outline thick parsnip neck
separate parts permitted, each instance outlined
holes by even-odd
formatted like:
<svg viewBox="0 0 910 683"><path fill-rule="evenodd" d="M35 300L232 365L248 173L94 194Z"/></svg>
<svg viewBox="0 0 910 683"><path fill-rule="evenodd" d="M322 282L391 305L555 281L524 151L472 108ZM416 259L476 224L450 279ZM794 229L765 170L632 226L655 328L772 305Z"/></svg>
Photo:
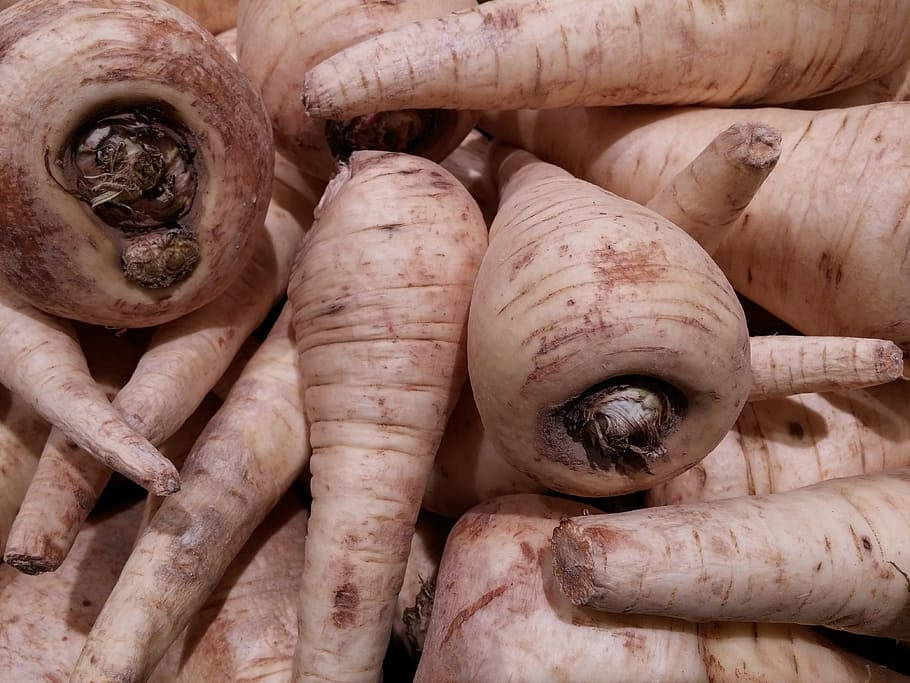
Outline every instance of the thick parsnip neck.
<svg viewBox="0 0 910 683"><path fill-rule="evenodd" d="M327 121L325 133L327 142L332 153L337 159L347 160L353 152L360 150L370 150L405 153L421 156L438 140L451 134L451 130L457 123L457 114L451 111L436 109L420 110L410 109L374 113L342 121Z"/></svg>
<svg viewBox="0 0 910 683"><path fill-rule="evenodd" d="M189 210L196 192L196 172L193 162L194 153L189 137L182 127L155 106L141 106L100 115L82 126L73 138L67 158L66 169L74 190L105 223L126 233L151 230L172 225Z"/></svg>
<svg viewBox="0 0 910 683"><path fill-rule="evenodd" d="M619 378L588 392L567 407L564 420L566 431L573 440L582 444L593 463L607 462L621 472L634 473L650 473L652 464L666 454L661 439L679 418L678 400L671 399L669 387L645 378Z"/></svg>

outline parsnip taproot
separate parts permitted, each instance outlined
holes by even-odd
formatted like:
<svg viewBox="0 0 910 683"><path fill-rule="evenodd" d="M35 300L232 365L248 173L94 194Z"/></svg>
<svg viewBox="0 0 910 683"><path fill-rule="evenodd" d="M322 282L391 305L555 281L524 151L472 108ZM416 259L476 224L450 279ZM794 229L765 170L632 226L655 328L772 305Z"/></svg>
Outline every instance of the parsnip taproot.
<svg viewBox="0 0 910 683"><path fill-rule="evenodd" d="M34 473L43 447L51 428L34 410L15 394L0 386L0 472L3 476L0 486L0 555L4 552L8 535Z"/></svg>
<svg viewBox="0 0 910 683"><path fill-rule="evenodd" d="M488 236L479 207L453 176L430 160L395 153L355 152L329 185L317 211L317 220L298 256L290 288L313 452L310 486L313 498L301 592L300 639L295 656L295 680L377 681L388 641L395 599L401 586L416 517L443 430L465 378L465 332L472 285Z"/></svg>
<svg viewBox="0 0 910 683"><path fill-rule="evenodd" d="M114 405L133 428L154 443L165 443L197 409L228 368L244 341L263 320L271 308L285 294L295 251L312 217L312 205L308 215L293 215L273 201L270 206L252 258L239 278L216 300L182 318L158 327L152 335L148 346L129 380L113 400ZM52 570L63 561L81 525L107 484L111 473L108 468L87 458L77 449L61 448L44 454L25 500L16 535L17 550L33 566ZM276 180L276 189L283 184Z"/></svg>
<svg viewBox="0 0 910 683"><path fill-rule="evenodd" d="M561 517L596 510L578 503L539 496L509 496L483 504L465 514L450 533L440 567L431 621L415 682L420 683L517 680L538 683L560 680L599 683L618 680L630 683L700 683L710 681L746 680L783 682L818 681L858 682L908 680L834 647L808 628L793 625L749 624L695 624L676 620L634 615L614 615L576 607L562 595L553 576L549 537Z"/></svg>
<svg viewBox="0 0 910 683"><path fill-rule="evenodd" d="M499 164L500 204L472 297L468 337L468 358L472 389L482 421L496 449L514 466L553 490L588 496L616 495L649 487L680 472L707 455L734 423L750 391L749 341L743 312L734 292L710 257L684 232L649 209L606 192L520 150L502 149Z"/></svg>
<svg viewBox="0 0 910 683"><path fill-rule="evenodd" d="M884 76L845 90L796 103L800 108L819 109L852 107L883 102L902 101L910 100L910 60L890 73Z"/></svg>
<svg viewBox="0 0 910 683"><path fill-rule="evenodd" d="M323 119L306 115L301 100L305 70L356 42L417 20L441 16L452 11L476 6L476 0L397 0L393 2L363 2L359 0L289 0L282 2L267 0L246 0L241 5L238 26L239 62L262 93L272 121L279 150L307 173L328 179L334 171L334 157L346 158L355 149L387 150L421 155L440 160L456 147L476 123L477 115L473 112L407 108L401 111L379 114L368 111L346 121L326 123Z"/></svg>
<svg viewBox="0 0 910 683"><path fill-rule="evenodd" d="M6 680L37 681L64 681L68 679L86 636L113 586L129 552L130 542L141 514L141 502L91 517L74 546L70 562L56 572L35 577L21 574L11 567L0 564L0 670Z"/></svg>
<svg viewBox="0 0 910 683"><path fill-rule="evenodd" d="M148 676L169 647L208 598L250 535L299 475L309 455L290 311L288 306L195 445L182 470L185 484L181 498L163 502L136 543L119 579L93 627L74 670L75 680L103 680L142 679Z"/></svg>
<svg viewBox="0 0 910 683"><path fill-rule="evenodd" d="M179 8L192 17L213 34L217 34L235 27L237 22L237 12L238 0L168 0L169 3Z"/></svg>
<svg viewBox="0 0 910 683"><path fill-rule="evenodd" d="M580 105L783 103L855 85L888 73L910 57L910 38L904 29L910 22L910 8L900 0L840 0L808 4L794 0L758 3L732 3L697 0L687 3L658 0L495 0L476 9L415 22L351 46L311 68L305 80L304 97L310 115L344 119L382 109L445 107L465 109L540 109Z"/></svg>
<svg viewBox="0 0 910 683"><path fill-rule="evenodd" d="M255 235L265 217L272 176L274 150L268 118L260 98L240 69L211 35L177 9L160 0L138 3L127 0L74 0L58 3L22 0L0 16L0 79L9 86L0 91L0 144L6 152L0 159L0 223L0 271L31 304L56 315L114 327L148 327L181 317L218 297L236 278L252 254Z"/></svg>
<svg viewBox="0 0 910 683"><path fill-rule="evenodd" d="M910 465L910 450L905 446L910 439L910 420L906 408L910 399L910 382L901 381L866 389L841 393L809 394L748 404L732 429L708 457L684 473L647 491L647 501L650 506L708 501L751 495L788 491L829 479L880 472Z"/></svg>
<svg viewBox="0 0 910 683"><path fill-rule="evenodd" d="M290 675L297 636L296 615L300 573L302 568L308 513L302 501L294 492L289 492L256 529L228 568L215 590L167 652L148 680L152 683L199 683L203 681L286 681Z"/></svg>
<svg viewBox="0 0 910 683"><path fill-rule="evenodd" d="M759 120L781 131L782 158L714 256L736 289L802 333L890 339L902 346L910 346L910 300L904 294L903 284L910 275L910 261L903 258L910 242L910 214L906 209L910 196L910 152L904 143L906 124L910 119L910 103L889 103L841 110L811 111L771 108L751 110L625 108L511 112L485 115L482 125L497 138L522 147L584 179L637 202L646 203L724 128L743 119ZM812 169L811 182L807 182L807 169Z"/></svg>
<svg viewBox="0 0 910 683"><path fill-rule="evenodd" d="M619 514L566 518L553 533L554 571L562 590L573 603L618 613L656 614L694 620L746 620L824 625L848 631L903 640L910 639L909 549L905 541L910 531L910 467L883 473L835 479L787 492L702 503L658 507Z"/></svg>
<svg viewBox="0 0 910 683"><path fill-rule="evenodd" d="M491 141L478 130L472 130L459 147L446 157L440 164L460 181L469 191L483 213L488 226L493 222L498 202L498 191L492 170L489 166L488 160Z"/></svg>

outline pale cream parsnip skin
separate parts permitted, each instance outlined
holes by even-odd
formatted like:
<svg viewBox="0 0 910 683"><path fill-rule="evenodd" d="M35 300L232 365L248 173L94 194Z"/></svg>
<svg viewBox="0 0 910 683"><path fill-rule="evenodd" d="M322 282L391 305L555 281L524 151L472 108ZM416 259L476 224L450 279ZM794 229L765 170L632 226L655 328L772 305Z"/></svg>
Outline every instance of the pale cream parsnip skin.
<svg viewBox="0 0 910 683"><path fill-rule="evenodd" d="M608 683L618 679L630 683L702 683L734 680L746 670L755 682L798 683L805 681L829 681L865 683L872 681L907 681L904 677L842 651L808 628L794 625L721 623L699 624L649 616L614 615L574 606L562 595L553 576L549 537L561 517L598 510L578 503L539 496L507 496L479 506L465 514L450 533L437 578L437 591L430 625L416 683L460 683L464 681L521 681L529 683L575 682Z"/></svg>
<svg viewBox="0 0 910 683"><path fill-rule="evenodd" d="M238 0L168 0L169 3L177 7L191 16L209 31L214 34L218 34L235 26L237 22L237 12Z"/></svg>
<svg viewBox="0 0 910 683"><path fill-rule="evenodd" d="M658 614L697 621L728 620L824 625L852 632L904 640L910 639L910 592L908 586L910 515L910 467L888 472L829 480L808 487L764 496L750 496L711 502L659 507L612 515L565 518L553 535L554 570L561 588L573 603L616 613Z"/></svg>
<svg viewBox="0 0 910 683"><path fill-rule="evenodd" d="M343 132L333 123L327 131L325 120L306 115L301 99L304 72L344 48L370 37L417 20L442 16L452 11L475 7L477 0L397 0L393 2L354 0L241 0L238 25L239 62L262 94L271 118L279 150L307 173L327 180L334 173L335 161L327 134L334 139L357 134L349 125ZM437 110L421 113L408 107L409 112L397 119L381 117L380 126L363 140L362 148L406 152L440 160L457 147L478 120L474 112ZM391 133L388 140L382 132L387 129Z"/></svg>
<svg viewBox="0 0 910 683"><path fill-rule="evenodd" d="M520 150L502 150L499 168L500 207L491 229L491 243L480 268L471 304L468 338L469 371L477 407L492 443L510 464L549 488L582 496L608 496L644 489L677 474L707 455L734 423L748 395L750 382L748 334L741 306L718 268L701 247L680 229L648 209L604 191Z"/></svg>
<svg viewBox="0 0 910 683"><path fill-rule="evenodd" d="M481 126L505 142L519 145L581 177L634 201L646 203L723 129L744 118L760 120L780 131L782 139L781 159L714 257L737 290L802 333L890 339L903 347L910 347L910 304L904 285L910 277L910 260L903 258L910 246L910 148L906 143L910 103L888 103L840 110L810 111L770 108L748 110L624 108L510 112L486 115Z"/></svg>
<svg viewBox="0 0 910 683"><path fill-rule="evenodd" d="M379 152L355 152L326 190L314 226L300 251L288 295L293 306L313 451L310 488L313 496L300 603L300 639L295 657L295 680L377 681L391 629L395 600L402 584L414 526L442 433L465 378L465 333L472 286L487 240L487 229L476 203L453 176L432 161L413 156Z"/></svg>
<svg viewBox="0 0 910 683"><path fill-rule="evenodd" d="M310 115L341 119L377 110L410 107L441 107L505 110L523 108L540 109L582 105L783 103L855 85L888 73L910 57L910 7L902 0L829 0L821 3L798 0L765 0L735 3L704 0L494 0L475 9L417 22L354 45L310 68L303 93Z"/></svg>
<svg viewBox="0 0 910 683"><path fill-rule="evenodd" d="M734 427L711 454L688 471L648 491L647 500L650 506L717 500L742 496L788 491L829 479L873 473L910 466L910 450L905 446L910 439L910 416L906 413L910 399L910 382L899 381L871 388L841 393L809 394L747 404Z"/></svg>
<svg viewBox="0 0 910 683"><path fill-rule="evenodd" d="M173 320L212 301L235 280L252 254L255 234L265 218L271 185L274 150L268 118L258 93L214 37L164 1L139 3L128 0L21 0L0 17L0 81L6 85L0 92L0 178L16 180L0 183L0 271L34 306L60 316L113 327L146 327Z"/></svg>
<svg viewBox="0 0 910 683"><path fill-rule="evenodd" d="M795 103L794 106L810 109L840 108L885 102L910 100L910 60L892 72L878 79L872 80L849 89Z"/></svg>

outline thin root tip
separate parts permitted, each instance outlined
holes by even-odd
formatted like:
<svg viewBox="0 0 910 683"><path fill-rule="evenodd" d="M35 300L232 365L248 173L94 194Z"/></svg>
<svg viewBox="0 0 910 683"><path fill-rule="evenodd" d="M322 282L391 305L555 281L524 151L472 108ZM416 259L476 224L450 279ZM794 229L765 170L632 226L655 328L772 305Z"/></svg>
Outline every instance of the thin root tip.
<svg viewBox="0 0 910 683"><path fill-rule="evenodd" d="M53 572L58 568L60 563L48 558L34 556L30 554L13 552L7 552L3 558L4 562L18 571L27 575L38 575L49 572Z"/></svg>

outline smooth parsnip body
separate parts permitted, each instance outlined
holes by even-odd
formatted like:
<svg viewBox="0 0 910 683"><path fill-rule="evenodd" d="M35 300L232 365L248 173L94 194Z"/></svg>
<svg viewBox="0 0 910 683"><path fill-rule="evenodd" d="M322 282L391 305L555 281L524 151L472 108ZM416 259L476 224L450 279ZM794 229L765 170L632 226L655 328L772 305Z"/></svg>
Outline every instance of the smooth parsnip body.
<svg viewBox="0 0 910 683"><path fill-rule="evenodd" d="M491 243L479 272L471 307L468 340L470 378L477 407L494 446L514 466L553 490L588 496L616 495L649 487L680 472L707 455L733 424L747 397L750 385L749 342L743 311L733 291L709 256L684 232L650 210L606 192L524 152L500 150L500 207L491 229Z"/></svg>
<svg viewBox="0 0 910 683"><path fill-rule="evenodd" d="M563 591L573 603L616 613L655 614L693 620L747 620L824 625L852 632L905 640L910 638L910 593L907 580L910 554L906 541L910 528L910 467L884 473L831 480L788 492L696 504L667 506L611 515L565 518L553 535L554 571Z"/></svg>
<svg viewBox="0 0 910 683"><path fill-rule="evenodd" d="M795 0L732 3L703 0L496 0L472 10L414 23L357 44L312 67L305 81L304 96L309 114L331 118L345 118L383 109L438 107L466 109L538 109L582 105L783 103L855 85L888 73L910 57L910 6L901 0L836 0L807 3Z"/></svg>
<svg viewBox="0 0 910 683"><path fill-rule="evenodd" d="M889 339L904 347L910 345L910 303L903 284L910 278L910 260L903 258L910 245L910 173L910 149L905 143L910 103L891 103L818 112L786 109L662 109L638 107L488 113L481 125L499 139L522 147L584 179L637 202L646 203L725 128L744 119L761 121L781 131L781 159L713 257L739 292L803 333Z"/></svg>
<svg viewBox="0 0 910 683"><path fill-rule="evenodd" d="M476 7L476 0L396 0L392 2L365 2L361 0L281 0L245 0L241 6L238 27L239 61L262 94L272 121L279 150L307 173L326 179L332 176L337 158L345 159L356 149L383 150L416 154L439 160L455 149L478 120L475 112L412 108L386 113L362 112L363 116L332 122L305 114L301 98L306 70L350 45L417 20L443 16L449 12Z"/></svg>
<svg viewBox="0 0 910 683"><path fill-rule="evenodd" d="M312 505L300 601L300 639L295 658L295 680L377 681L390 633L395 600L402 583L414 525L442 432L465 378L465 332L472 285L488 236L479 207L454 177L433 162L414 156L376 152L356 152L329 185L317 212L317 219L297 259L288 297L293 305L313 454L311 464Z"/></svg>
<svg viewBox="0 0 910 683"><path fill-rule="evenodd" d="M49 3L44 0L22 0L0 16L0 80L7 85L0 92L0 177L10 180L0 184L0 271L31 304L55 315L113 327L146 327L173 320L212 301L232 283L249 259L268 205L274 153L269 119L259 96L236 63L208 32L163 0L138 3L127 0L73 0Z"/></svg>

